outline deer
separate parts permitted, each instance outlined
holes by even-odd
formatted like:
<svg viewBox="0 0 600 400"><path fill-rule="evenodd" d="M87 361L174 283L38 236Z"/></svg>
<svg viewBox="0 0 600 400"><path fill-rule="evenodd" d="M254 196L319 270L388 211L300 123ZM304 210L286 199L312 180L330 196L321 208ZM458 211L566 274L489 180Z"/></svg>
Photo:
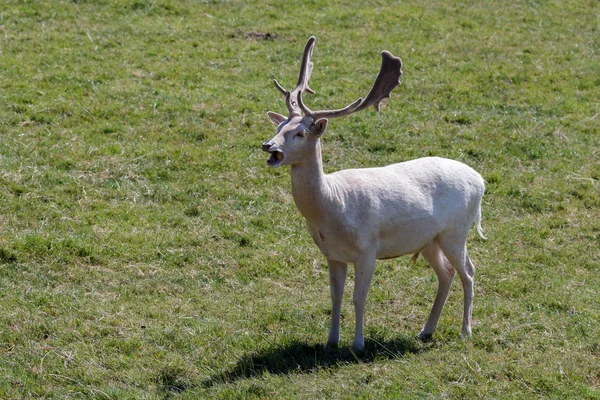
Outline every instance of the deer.
<svg viewBox="0 0 600 400"><path fill-rule="evenodd" d="M481 204L484 193L484 180L478 172L461 162L441 157L425 157L380 167L347 169L328 174L324 174L320 140L326 129L329 119L345 117L371 106L380 112L380 101L390 97L391 91L399 85L403 65L401 59L384 50L380 70L371 89L365 98L361 98L341 109L311 111L303 101L303 92L316 93L307 85L313 70L312 55L316 37L311 36L305 46L296 88L290 92L274 80L274 85L284 96L288 112L287 116L272 112L266 113L276 128L276 135L262 144L262 150L271 154L266 163L270 167L290 166L292 194L295 205L305 219L309 234L327 260L332 308L329 334L325 348L335 348L339 346L341 306L349 264L354 264L355 282L352 299L355 310L355 332L353 347L354 351L363 351L365 347L363 328L366 301L377 260L384 260L412 254L413 262L421 255L433 269L438 279L438 288L429 316L418 336L423 341L431 340L447 298L455 273L459 275L465 297L462 324L462 337L470 337L472 332L472 306L475 268L467 253L466 243L470 229L475 221L478 234L484 239L481 223Z"/></svg>

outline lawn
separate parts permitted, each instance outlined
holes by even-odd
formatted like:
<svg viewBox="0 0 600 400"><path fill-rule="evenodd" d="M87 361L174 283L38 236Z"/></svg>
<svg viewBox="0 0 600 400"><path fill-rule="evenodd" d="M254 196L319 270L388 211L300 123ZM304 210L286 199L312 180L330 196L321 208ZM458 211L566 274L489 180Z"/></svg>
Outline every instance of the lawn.
<svg viewBox="0 0 600 400"><path fill-rule="evenodd" d="M600 398L600 4L597 0L341 2L299 2L134 0L8 1L0 5L0 399L312 398L368 399L479 398ZM325 171L376 166L432 155L460 160L480 172L487 182L483 206L484 241L471 231L469 250L476 267L472 339L461 339L462 291L456 280L432 341L422 344L416 337L428 315L438 283L433 272L421 258L413 265L409 256L378 263L366 308L366 351L358 355L351 350L354 327L351 268L342 313L342 344L339 350L324 351L331 311L326 261L310 237L292 199L288 168L269 169L260 145L276 133L265 112L285 112L285 102L271 82L275 78L286 88L296 83L303 45L311 34L317 37L311 86L317 93L303 98L314 109L339 108L366 94L379 70L381 49L403 58L403 80L378 114L373 109L330 122L322 144Z"/></svg>

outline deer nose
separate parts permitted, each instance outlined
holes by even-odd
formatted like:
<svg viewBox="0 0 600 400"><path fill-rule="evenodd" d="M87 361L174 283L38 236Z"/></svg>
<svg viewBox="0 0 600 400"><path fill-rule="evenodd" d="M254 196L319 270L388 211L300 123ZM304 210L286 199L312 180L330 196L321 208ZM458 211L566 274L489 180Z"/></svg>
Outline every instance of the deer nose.
<svg viewBox="0 0 600 400"><path fill-rule="evenodd" d="M269 141L262 143L262 150L268 152L274 144L270 141Z"/></svg>

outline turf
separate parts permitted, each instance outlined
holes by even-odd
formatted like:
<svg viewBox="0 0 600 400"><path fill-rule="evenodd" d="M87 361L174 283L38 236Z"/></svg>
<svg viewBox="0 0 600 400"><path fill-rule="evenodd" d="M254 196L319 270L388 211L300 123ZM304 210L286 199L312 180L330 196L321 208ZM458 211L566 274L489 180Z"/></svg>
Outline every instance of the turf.
<svg viewBox="0 0 600 400"><path fill-rule="evenodd" d="M54 398L143 399L174 398L600 398L600 48L600 3L596 1L521 1L291 2L82 0L78 1L5 1L0 9L0 398ZM379 114L371 110L331 122L323 140L325 171L381 165L431 155L460 159L480 172L488 183L483 205L485 242L473 232L468 246L476 268L473 339L460 339L462 291L455 282L432 343L422 343L416 339L435 296L436 278L425 262L401 258L379 263L367 304L366 351L360 355L350 351L354 322L350 276L343 308L341 349L324 352L330 308L326 263L309 236L292 200L288 170L268 168L260 144L275 134L265 111L285 111L284 100L272 84L273 77L289 88L297 78L302 47L310 35L317 36L311 85L318 93L304 98L312 109L340 107L365 94L379 69L379 52L385 48L404 60L402 83Z"/></svg>

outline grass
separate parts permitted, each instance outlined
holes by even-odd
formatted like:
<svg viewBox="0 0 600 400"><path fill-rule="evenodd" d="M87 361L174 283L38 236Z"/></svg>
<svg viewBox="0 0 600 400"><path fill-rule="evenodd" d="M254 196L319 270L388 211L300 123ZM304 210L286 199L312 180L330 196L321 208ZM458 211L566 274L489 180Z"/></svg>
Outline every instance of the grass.
<svg viewBox="0 0 600 400"><path fill-rule="evenodd" d="M599 5L598 1L366 2L140 1L5 1L0 17L0 398L373 398L600 398L600 128ZM344 300L341 349L324 352L330 308L326 266L292 201L288 171L267 169L260 144L275 133L264 113L285 110L283 100L270 81L276 77L285 87L295 83L304 40L317 36L311 85L318 93L305 99L312 109L343 106L367 91L379 67L379 52L386 48L404 59L404 78L381 114L368 111L331 123L323 143L325 170L374 166L431 155L458 159L479 170L488 183L483 208L487 242L472 236L469 250L477 267L473 339L459 339L462 304L461 286L455 283L432 343L423 344L414 339L429 311L436 289L434 274L421 259L414 267L407 257L379 263L367 305L367 352L355 355L350 349L354 319L350 296Z"/></svg>

